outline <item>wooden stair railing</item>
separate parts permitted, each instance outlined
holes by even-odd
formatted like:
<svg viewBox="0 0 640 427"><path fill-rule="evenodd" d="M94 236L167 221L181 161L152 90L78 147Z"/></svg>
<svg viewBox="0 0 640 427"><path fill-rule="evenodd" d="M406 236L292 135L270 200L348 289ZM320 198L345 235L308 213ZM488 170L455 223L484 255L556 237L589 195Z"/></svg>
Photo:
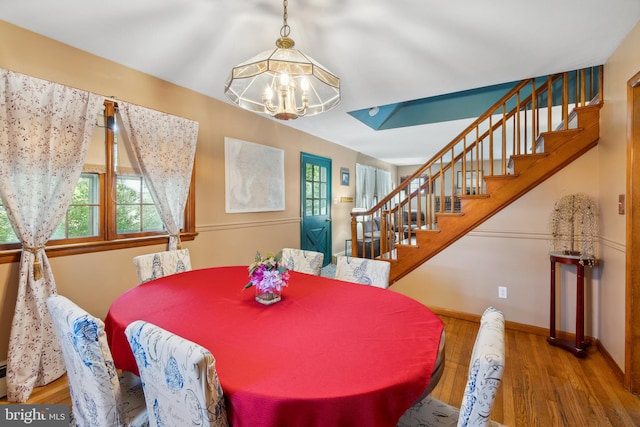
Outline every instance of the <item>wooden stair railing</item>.
<svg viewBox="0 0 640 427"><path fill-rule="evenodd" d="M383 259L391 262L391 283L411 271L549 176L596 144L599 136L599 109L602 104L603 70L600 66L538 78L527 79L519 83L413 174L369 210L351 213L352 256ZM554 153L554 160L545 166L545 159ZM533 173L531 168L539 168L539 172Z"/></svg>

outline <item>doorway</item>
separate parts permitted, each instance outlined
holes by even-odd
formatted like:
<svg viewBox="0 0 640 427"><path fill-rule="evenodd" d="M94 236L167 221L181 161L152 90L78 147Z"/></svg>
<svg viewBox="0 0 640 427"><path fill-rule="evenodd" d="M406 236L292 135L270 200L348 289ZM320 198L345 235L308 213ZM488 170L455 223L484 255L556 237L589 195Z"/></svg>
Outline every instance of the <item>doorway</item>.
<svg viewBox="0 0 640 427"><path fill-rule="evenodd" d="M627 142L626 232L626 321L625 376L624 380L625 388L634 393L640 393L640 329L636 325L640 324L640 268L636 260L640 254L640 210L633 200L640 200L640 159L634 153L640 153L640 72L628 81L627 98L628 107Z"/></svg>
<svg viewBox="0 0 640 427"><path fill-rule="evenodd" d="M331 238L332 234L331 217L331 194L332 186L331 159L321 157L306 153L301 153L301 168L300 181L301 191L301 240L300 245L301 249L324 253L323 267L329 264L332 258L332 245Z"/></svg>

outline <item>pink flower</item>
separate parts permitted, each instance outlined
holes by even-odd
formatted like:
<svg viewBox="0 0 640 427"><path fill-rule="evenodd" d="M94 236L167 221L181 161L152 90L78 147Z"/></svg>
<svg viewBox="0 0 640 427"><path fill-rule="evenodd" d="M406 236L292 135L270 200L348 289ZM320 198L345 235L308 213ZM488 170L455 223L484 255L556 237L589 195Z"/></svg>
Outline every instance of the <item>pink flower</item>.
<svg viewBox="0 0 640 427"><path fill-rule="evenodd" d="M289 276L288 270L285 265L281 262L281 253L274 255L270 254L263 258L257 251L254 261L248 268L250 281L244 288L255 286L262 292L266 292L281 291L283 286L288 286Z"/></svg>

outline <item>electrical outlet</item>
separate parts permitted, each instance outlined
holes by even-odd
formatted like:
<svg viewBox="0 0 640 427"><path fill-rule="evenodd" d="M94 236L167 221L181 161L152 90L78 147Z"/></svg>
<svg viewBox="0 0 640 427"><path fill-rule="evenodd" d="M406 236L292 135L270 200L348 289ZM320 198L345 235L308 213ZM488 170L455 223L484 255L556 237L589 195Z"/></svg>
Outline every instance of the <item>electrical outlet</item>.
<svg viewBox="0 0 640 427"><path fill-rule="evenodd" d="M507 287L501 286L499 286L498 289L498 297L504 299L508 298L507 297Z"/></svg>

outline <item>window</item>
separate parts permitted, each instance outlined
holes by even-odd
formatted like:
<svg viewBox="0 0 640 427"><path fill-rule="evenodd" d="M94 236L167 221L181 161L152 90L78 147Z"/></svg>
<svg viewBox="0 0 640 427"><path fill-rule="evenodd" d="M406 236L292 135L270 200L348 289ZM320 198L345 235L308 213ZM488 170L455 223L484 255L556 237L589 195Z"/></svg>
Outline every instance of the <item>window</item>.
<svg viewBox="0 0 640 427"><path fill-rule="evenodd" d="M419 177L419 178L411 180L410 184L409 193L410 194L412 194L420 189L423 189L426 181L427 180L423 177Z"/></svg>
<svg viewBox="0 0 640 427"><path fill-rule="evenodd" d="M136 176L117 176L116 197L116 225L117 234L125 234L143 232L156 232L164 230L164 226L143 178Z"/></svg>
<svg viewBox="0 0 640 427"><path fill-rule="evenodd" d="M319 165L310 164L306 164L305 177L305 207L304 216L312 216L327 215L328 213L327 200L327 187L328 183L327 168Z"/></svg>
<svg viewBox="0 0 640 427"><path fill-rule="evenodd" d="M60 224L50 239L51 240L60 240L78 238L91 237L100 235L100 210L99 197L100 193L99 174L81 174L73 195L72 200L65 216Z"/></svg>
<svg viewBox="0 0 640 427"><path fill-rule="evenodd" d="M5 243L15 243L19 242L8 219L6 211L0 199L0 244Z"/></svg>
<svg viewBox="0 0 640 427"><path fill-rule="evenodd" d="M131 150L127 145L126 140L117 130L115 113L118 105L111 101L105 101L105 112L97 124L88 152L84 170L79 179L66 214L47 244L48 257L162 243L167 241L167 234L143 177L130 166ZM8 220L5 209L0 200L0 263L18 261L20 256L20 244ZM181 240L191 240L195 237L194 186L192 182L186 205L181 236Z"/></svg>

